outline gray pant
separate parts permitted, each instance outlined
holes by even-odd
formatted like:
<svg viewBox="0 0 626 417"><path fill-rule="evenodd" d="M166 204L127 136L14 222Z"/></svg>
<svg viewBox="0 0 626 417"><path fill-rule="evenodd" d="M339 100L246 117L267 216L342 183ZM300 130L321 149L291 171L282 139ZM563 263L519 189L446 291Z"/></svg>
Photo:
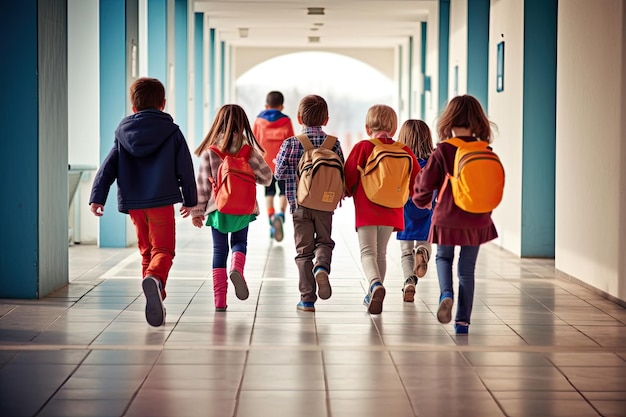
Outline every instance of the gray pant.
<svg viewBox="0 0 626 417"><path fill-rule="evenodd" d="M301 295L301 301L312 302L317 300L316 290L317 286L313 274L314 267L323 267L330 273L332 254L335 244L331 237L333 212L321 211L299 206L292 214L295 245L297 254L295 259L299 274L299 288Z"/></svg>
<svg viewBox="0 0 626 417"><path fill-rule="evenodd" d="M380 280L381 284L384 280L386 272L386 255L388 242L393 231L393 227L389 226L361 226L357 230L359 241L361 257L361 261L364 272L367 279L370 283L375 280Z"/></svg>
<svg viewBox="0 0 626 417"><path fill-rule="evenodd" d="M401 254L401 265L403 273L405 279L409 277L414 276L415 260L413 251L416 250L420 246L425 246L429 260L432 251L430 242L426 241L400 240Z"/></svg>

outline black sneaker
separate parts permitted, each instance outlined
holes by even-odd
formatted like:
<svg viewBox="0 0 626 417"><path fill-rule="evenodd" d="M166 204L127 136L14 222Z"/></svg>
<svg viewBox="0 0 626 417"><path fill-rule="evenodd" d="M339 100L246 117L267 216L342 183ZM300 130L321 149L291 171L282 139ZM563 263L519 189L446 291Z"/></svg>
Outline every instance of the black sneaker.
<svg viewBox="0 0 626 417"><path fill-rule="evenodd" d="M151 326L158 327L164 324L165 320L165 310L163 303L161 292L161 285L158 279L151 276L146 276L142 282L142 287L146 300L145 316L147 321Z"/></svg>

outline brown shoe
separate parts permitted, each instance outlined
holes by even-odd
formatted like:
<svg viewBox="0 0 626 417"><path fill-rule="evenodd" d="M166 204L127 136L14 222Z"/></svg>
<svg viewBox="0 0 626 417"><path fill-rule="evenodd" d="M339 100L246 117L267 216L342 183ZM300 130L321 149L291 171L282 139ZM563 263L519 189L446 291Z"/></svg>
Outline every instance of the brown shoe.
<svg viewBox="0 0 626 417"><path fill-rule="evenodd" d="M426 276L429 258L428 250L423 246L418 246L418 247L414 254L414 274L419 278Z"/></svg>
<svg viewBox="0 0 626 417"><path fill-rule="evenodd" d="M407 278L405 282L402 290L403 294L403 302L414 302L414 298L416 291L416 287L418 280L416 276L412 276Z"/></svg>

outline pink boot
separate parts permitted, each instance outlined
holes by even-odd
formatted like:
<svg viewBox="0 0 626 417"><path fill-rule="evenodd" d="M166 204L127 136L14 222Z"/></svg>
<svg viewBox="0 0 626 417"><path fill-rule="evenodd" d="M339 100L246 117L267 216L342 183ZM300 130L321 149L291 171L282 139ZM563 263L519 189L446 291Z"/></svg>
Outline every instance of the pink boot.
<svg viewBox="0 0 626 417"><path fill-rule="evenodd" d="M215 310L221 312L226 311L227 307L227 292L228 284L227 279L226 268L214 268L212 272L213 278L214 298Z"/></svg>
<svg viewBox="0 0 626 417"><path fill-rule="evenodd" d="M249 295L249 291L245 280L243 274L245 264L246 256L243 252L233 252L231 265L230 278L235 288L236 295L238 299L243 300L247 299Z"/></svg>

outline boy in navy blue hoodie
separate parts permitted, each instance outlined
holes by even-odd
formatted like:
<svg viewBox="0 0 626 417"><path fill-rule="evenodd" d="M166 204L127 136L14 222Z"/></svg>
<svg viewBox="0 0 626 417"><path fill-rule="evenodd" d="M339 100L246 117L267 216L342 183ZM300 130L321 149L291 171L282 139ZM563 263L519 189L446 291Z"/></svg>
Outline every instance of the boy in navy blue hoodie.
<svg viewBox="0 0 626 417"><path fill-rule="evenodd" d="M165 323L163 300L166 296L165 287L175 253L175 231L174 204L183 202L180 212L186 218L197 203L197 194L193 162L184 136L169 114L163 112L166 100L164 87L159 80L152 78L139 78L129 87L133 114L123 119L116 130L113 147L103 162L95 177L89 202L92 212L97 216L102 216L106 200L113 181L117 180L118 192L118 210L130 215L136 229L139 249L142 256L143 291L146 298L146 319L149 324L156 327Z"/></svg>

